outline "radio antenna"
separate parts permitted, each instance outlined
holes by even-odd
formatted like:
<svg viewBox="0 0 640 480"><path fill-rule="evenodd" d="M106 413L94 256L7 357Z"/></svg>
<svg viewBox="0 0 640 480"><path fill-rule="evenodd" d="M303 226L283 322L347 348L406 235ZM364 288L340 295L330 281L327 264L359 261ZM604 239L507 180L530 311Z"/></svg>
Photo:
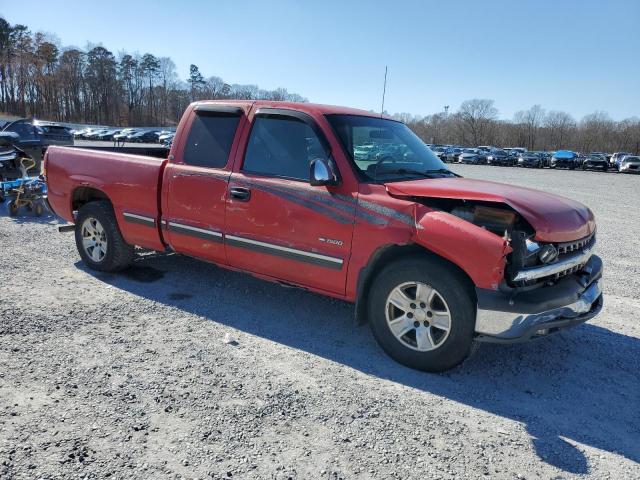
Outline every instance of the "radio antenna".
<svg viewBox="0 0 640 480"><path fill-rule="evenodd" d="M385 70L384 81L382 98L381 113L381 117L383 116L385 99L386 90L387 76L387 72L388 68L389 67L385 66Z"/></svg>

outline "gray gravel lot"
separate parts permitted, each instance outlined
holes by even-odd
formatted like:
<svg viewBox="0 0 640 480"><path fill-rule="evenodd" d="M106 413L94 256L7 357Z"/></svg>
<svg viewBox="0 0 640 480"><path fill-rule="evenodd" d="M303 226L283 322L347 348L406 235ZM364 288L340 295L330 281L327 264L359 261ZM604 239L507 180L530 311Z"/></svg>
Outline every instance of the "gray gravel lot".
<svg viewBox="0 0 640 480"><path fill-rule="evenodd" d="M640 478L640 381L639 272L640 178L626 175L474 166L454 166L462 175L535 187L581 200L592 208L598 218L599 250L605 262L605 307L601 315L589 323L551 338L513 346L483 345L469 361L453 371L439 375L420 373L395 364L377 347L367 327L353 326L351 305L305 292L285 288L177 255L145 254L124 275L90 273L79 261L71 234L58 234L56 218L8 217L5 204L0 207L0 479L135 478L509 478ZM224 343L226 333L238 342Z"/></svg>

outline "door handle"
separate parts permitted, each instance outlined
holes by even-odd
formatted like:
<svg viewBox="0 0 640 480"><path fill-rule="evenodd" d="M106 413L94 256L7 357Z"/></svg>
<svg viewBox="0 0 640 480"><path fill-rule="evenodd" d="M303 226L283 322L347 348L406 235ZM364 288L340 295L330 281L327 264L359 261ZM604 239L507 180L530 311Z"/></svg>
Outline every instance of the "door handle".
<svg viewBox="0 0 640 480"><path fill-rule="evenodd" d="M241 201L250 201L251 193L250 189L243 187L233 187L229 189L231 198Z"/></svg>

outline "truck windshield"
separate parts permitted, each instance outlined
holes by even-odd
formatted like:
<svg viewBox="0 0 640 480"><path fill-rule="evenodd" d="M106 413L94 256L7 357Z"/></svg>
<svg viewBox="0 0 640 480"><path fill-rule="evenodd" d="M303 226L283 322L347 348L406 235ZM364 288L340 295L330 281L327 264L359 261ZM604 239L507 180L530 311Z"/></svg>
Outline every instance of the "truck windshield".
<svg viewBox="0 0 640 480"><path fill-rule="evenodd" d="M429 177L434 178L454 175L436 155L403 123L387 119L354 115L341 115L333 114L326 117L337 134L346 152L356 167L366 179L377 181L390 181Z"/></svg>

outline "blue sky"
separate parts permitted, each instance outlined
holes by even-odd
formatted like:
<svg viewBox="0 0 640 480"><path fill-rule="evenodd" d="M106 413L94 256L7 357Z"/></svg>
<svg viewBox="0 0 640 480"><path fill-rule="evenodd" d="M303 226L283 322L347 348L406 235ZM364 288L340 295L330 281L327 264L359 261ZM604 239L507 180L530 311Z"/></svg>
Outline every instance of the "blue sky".
<svg viewBox="0 0 640 480"><path fill-rule="evenodd" d="M0 14L12 23L24 23L32 29L53 33L66 45L85 46L88 42L101 43L115 53L122 50L172 57L182 78L186 78L190 63L198 65L204 76L218 75L230 83L253 83L269 89L281 86L317 102L379 110L385 65L389 66L385 109L392 113L405 112L424 115L442 110L443 105L450 105L453 112L467 98L493 98L502 118L511 118L514 112L540 103L546 109L564 110L578 118L597 110L607 111L615 120L640 115L640 0L434 1L332 1L174 1L120 0L72 2L0 0Z"/></svg>

